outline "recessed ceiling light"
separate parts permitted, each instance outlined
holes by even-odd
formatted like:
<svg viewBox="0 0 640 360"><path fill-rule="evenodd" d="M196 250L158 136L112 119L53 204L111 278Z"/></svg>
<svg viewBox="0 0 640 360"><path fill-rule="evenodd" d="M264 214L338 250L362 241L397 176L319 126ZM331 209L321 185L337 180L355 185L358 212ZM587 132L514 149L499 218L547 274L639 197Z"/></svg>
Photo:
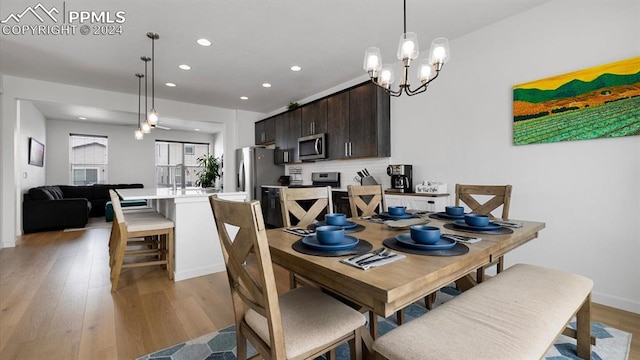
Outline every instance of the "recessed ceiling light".
<svg viewBox="0 0 640 360"><path fill-rule="evenodd" d="M211 46L212 42L207 39L203 38L197 40L197 43L202 46Z"/></svg>
<svg viewBox="0 0 640 360"><path fill-rule="evenodd" d="M244 100L248 100L248 97L246 96L241 96L240 99Z"/></svg>
<svg viewBox="0 0 640 360"><path fill-rule="evenodd" d="M195 128L194 131L200 131L200 129L199 128Z"/></svg>
<svg viewBox="0 0 640 360"><path fill-rule="evenodd" d="M301 70L301 67L296 65L295 65L290 68L292 71L296 71L296 72Z"/></svg>
<svg viewBox="0 0 640 360"><path fill-rule="evenodd" d="M178 86L174 83L168 82L164 84L168 87L174 87Z"/></svg>
<svg viewBox="0 0 640 360"><path fill-rule="evenodd" d="M271 84L269 83L263 83L262 86L266 88L270 88L271 86Z"/></svg>
<svg viewBox="0 0 640 360"><path fill-rule="evenodd" d="M78 119L83 120L87 120L87 118L85 117L80 116L79 118L78 116Z"/></svg>
<svg viewBox="0 0 640 360"><path fill-rule="evenodd" d="M190 70L191 68L190 66L185 64L181 64L180 66L179 64L179 68L183 70Z"/></svg>

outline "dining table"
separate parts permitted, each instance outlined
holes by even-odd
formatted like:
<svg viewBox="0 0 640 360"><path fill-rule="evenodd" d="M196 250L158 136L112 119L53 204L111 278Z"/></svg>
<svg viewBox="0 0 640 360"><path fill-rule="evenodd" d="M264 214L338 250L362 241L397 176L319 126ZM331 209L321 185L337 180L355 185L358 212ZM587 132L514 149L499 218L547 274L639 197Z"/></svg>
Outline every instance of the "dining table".
<svg viewBox="0 0 640 360"><path fill-rule="evenodd" d="M396 250L391 251L405 256L399 260L365 270L339 262L352 256L320 256L301 253L292 246L302 237L285 231L281 228L267 230L272 262L295 274L303 277L363 308L383 317L387 317L447 285L461 278L467 278L473 283L470 273L514 249L538 237L539 231L545 228L545 223L535 221L509 220L523 225L500 234L473 234L453 228L450 220L429 218L428 225L440 227L442 234L452 234L481 237L481 241L465 245L469 251L455 256L433 256L413 254ZM352 217L348 220L362 226L362 231L348 234L370 243L376 249L384 246L383 241L394 238L399 235L410 231L394 229L383 223L377 223ZM374 340L378 335L377 321L371 321L370 326L371 335Z"/></svg>

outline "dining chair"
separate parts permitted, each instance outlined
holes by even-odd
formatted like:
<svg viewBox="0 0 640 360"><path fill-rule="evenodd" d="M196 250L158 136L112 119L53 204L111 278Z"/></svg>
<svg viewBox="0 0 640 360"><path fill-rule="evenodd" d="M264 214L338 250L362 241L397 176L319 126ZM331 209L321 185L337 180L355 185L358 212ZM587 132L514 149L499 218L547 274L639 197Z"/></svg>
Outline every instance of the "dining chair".
<svg viewBox="0 0 640 360"><path fill-rule="evenodd" d="M318 217L324 212L333 214L332 193L331 186L326 187L298 188L282 188L280 194L280 198L282 213L284 227L296 226L305 228L316 220L323 220ZM292 224L292 217L296 218L298 223Z"/></svg>
<svg viewBox="0 0 640 360"><path fill-rule="evenodd" d="M366 330L364 326L366 321L365 316L314 287L307 286L296 288L280 296L277 293L276 284L266 231L259 201L243 202L225 201L213 195L209 198L223 254L231 291L236 329L237 351L237 358L242 360L247 359L247 340L264 359L312 359L334 349L340 344L348 342L351 347L351 359L362 359L362 336Z"/></svg>
<svg viewBox="0 0 640 360"><path fill-rule="evenodd" d="M168 273L169 279L173 279L173 250L174 222L157 213L144 213L137 215L130 214L125 217L118 196L115 191L109 190L110 195L113 206L114 216L109 246L110 256L110 268L111 291L116 292L122 270L128 268L159 265L165 267Z"/></svg>
<svg viewBox="0 0 640 360"><path fill-rule="evenodd" d="M352 217L356 218L360 217L371 216L375 214L386 210L384 195L382 185L348 185L347 188L349 201Z"/></svg>

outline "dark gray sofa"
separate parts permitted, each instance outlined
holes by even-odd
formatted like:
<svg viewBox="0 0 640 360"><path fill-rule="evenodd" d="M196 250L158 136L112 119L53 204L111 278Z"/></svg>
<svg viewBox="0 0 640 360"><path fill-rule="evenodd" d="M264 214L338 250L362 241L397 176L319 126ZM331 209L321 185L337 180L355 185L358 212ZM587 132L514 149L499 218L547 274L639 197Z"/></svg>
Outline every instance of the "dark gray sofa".
<svg viewBox="0 0 640 360"><path fill-rule="evenodd" d="M105 203L110 200L109 189L138 188L143 188L143 184L96 184L85 186L75 186L65 185L43 186L30 189L23 197L23 233L83 227L87 224L89 217L105 216Z"/></svg>

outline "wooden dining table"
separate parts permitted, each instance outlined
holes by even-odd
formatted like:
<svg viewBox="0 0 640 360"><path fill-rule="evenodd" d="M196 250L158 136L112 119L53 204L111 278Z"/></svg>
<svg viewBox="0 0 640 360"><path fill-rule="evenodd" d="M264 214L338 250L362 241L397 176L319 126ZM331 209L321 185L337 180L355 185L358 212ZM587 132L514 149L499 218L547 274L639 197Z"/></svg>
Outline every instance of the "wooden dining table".
<svg viewBox="0 0 640 360"><path fill-rule="evenodd" d="M451 256L430 256L402 253L406 257L378 267L364 270L341 263L340 260L351 256L328 257L303 254L293 249L292 245L302 237L284 231L280 228L267 230L272 261L289 271L304 277L358 305L370 310L377 315L387 317L410 304L490 263L495 259L537 237L539 231L545 228L544 222L526 221L519 221L523 226L519 228L513 228L513 233L500 235L474 234L447 229L443 226L451 221L429 219L429 224L440 228L442 233L482 237L481 241L468 245L469 251L463 255ZM384 240L409 231L407 230L395 230L384 224L358 219L349 220L365 227L363 231L349 234L373 244L373 249L381 247ZM378 336L377 322L373 322L370 327L371 334L374 339Z"/></svg>

